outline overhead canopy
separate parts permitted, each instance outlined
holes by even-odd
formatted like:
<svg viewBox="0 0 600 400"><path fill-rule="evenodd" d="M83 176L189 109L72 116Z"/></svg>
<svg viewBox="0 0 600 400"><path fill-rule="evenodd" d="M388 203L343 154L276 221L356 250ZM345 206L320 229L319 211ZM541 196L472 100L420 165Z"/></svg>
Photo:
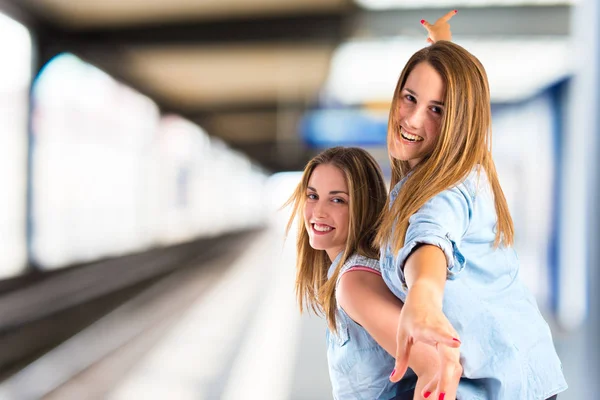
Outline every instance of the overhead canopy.
<svg viewBox="0 0 600 400"><path fill-rule="evenodd" d="M301 167L306 160L297 131L298 121L306 110L318 106L323 99L337 96L339 104L387 103L393 89L393 81L411 51L425 44L425 32L418 22L423 18L433 21L456 4L461 10L452 21L454 37L481 58L489 72L492 86L502 90L496 98L505 101L521 97L569 74L568 47L571 0L504 1L478 0L445 1L371 0L142 0L0 0L0 6L11 11L32 28L39 50L40 64L61 52L72 52L154 99L163 110L180 114L275 170ZM512 63L516 66L524 63L526 68L512 68L522 76L502 77L503 67ZM518 83L532 71L544 71L525 85ZM371 49L365 53L357 52L358 43L367 43ZM517 61L510 56L526 53ZM549 68L548 58L558 61ZM494 71L500 72L499 80L492 77ZM390 43L406 43L402 46L390 47ZM386 58L390 51L402 53Z"/></svg>

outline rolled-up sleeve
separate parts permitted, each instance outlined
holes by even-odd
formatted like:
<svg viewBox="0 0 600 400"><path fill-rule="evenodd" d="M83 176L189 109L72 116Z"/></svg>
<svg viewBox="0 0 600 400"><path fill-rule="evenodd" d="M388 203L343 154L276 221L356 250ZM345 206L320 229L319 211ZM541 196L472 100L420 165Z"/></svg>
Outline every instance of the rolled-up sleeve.
<svg viewBox="0 0 600 400"><path fill-rule="evenodd" d="M461 184L440 193L431 199L410 217L404 245L395 257L395 268L405 289L406 285L404 274L404 266L407 259L415 248L419 245L425 244L437 246L444 252L447 263L447 279L453 279L465 268L466 260L460 250L461 241L468 228L472 210L472 199L465 187Z"/></svg>

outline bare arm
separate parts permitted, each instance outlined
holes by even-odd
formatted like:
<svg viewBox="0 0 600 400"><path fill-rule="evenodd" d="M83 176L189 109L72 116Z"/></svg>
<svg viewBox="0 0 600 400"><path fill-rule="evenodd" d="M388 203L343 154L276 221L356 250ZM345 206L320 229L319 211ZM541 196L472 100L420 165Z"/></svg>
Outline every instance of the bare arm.
<svg viewBox="0 0 600 400"><path fill-rule="evenodd" d="M404 273L407 285L409 288L408 296L414 297L416 301L430 303L438 309L442 309L443 294L446 281L446 259L442 250L435 246L431 245L423 245L416 249L405 262Z"/></svg>
<svg viewBox="0 0 600 400"><path fill-rule="evenodd" d="M454 399L462 371L460 363L460 354L458 348L460 344L457 333L443 313L442 308L447 269L446 258L441 249L432 245L422 245L412 252L405 263L404 274L409 289L405 304L398 327L397 340L396 367L399 374L392 379L400 379L400 375L411 362L410 354L417 343L428 344L435 348L438 355L440 370L439 381L436 388L430 390L440 394L444 393L447 399Z"/></svg>
<svg viewBox="0 0 600 400"><path fill-rule="evenodd" d="M403 304L396 296L391 293L381 277L373 273L362 271L349 271L342 276L336 293L338 303L352 319L366 329L369 334L393 357L396 353L396 334L398 321ZM434 373L438 371L439 357L435 348L424 343L417 343L413 346L410 356L409 365L419 377L429 372Z"/></svg>

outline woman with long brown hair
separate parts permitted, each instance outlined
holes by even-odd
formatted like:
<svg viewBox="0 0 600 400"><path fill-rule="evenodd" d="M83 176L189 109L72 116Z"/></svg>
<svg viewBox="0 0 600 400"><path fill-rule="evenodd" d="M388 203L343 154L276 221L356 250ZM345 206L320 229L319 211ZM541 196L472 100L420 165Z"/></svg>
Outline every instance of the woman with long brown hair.
<svg viewBox="0 0 600 400"><path fill-rule="evenodd" d="M381 271L387 286L404 304L398 323L396 361L391 380L396 381L404 375L411 349L417 342L436 346L440 363L438 384L427 387L439 400L448 399L447 386L458 375L463 375L456 396L460 399L547 399L566 389L566 385L548 326L542 317L533 297L519 278L519 262L512 246L514 233L512 221L491 154L491 113L489 87L485 70L477 58L461 47L451 42L440 41L415 53L402 71L394 93L388 125L388 147L392 170L392 185L377 237L381 250Z"/></svg>
<svg viewBox="0 0 600 400"><path fill-rule="evenodd" d="M286 204L292 206L292 213L288 226L288 233L294 221L298 221L297 244L297 265L296 292L301 311L310 309L324 316L328 323L327 337L329 370L335 399L421 399L426 397L425 384L431 386L437 382L438 359L435 350L426 344L416 344L410 358L411 370L399 384L389 382L389 371L394 364L396 323L403 305L387 288L382 280L378 260L380 251L374 241L387 195L384 180L379 166L369 153L361 149L337 147L324 151L309 162L295 191ZM421 24L428 30L428 43L451 39L449 20L457 13L455 9L431 24L422 19ZM458 375L453 382L447 382L450 396L458 385Z"/></svg>
<svg viewBox="0 0 600 400"><path fill-rule="evenodd" d="M323 151L307 164L300 182L287 204L292 205L292 213L287 230L297 221L297 261L296 292L301 311L309 308L324 316L328 322L327 339L327 355L334 399L413 399L413 390L417 377L411 373L399 385L389 381L389 373L394 364L396 322L400 315L402 304L385 286L379 266L379 250L374 241L377 230L379 216L386 202L387 191L379 165L368 152L359 148L336 147ZM437 354L431 346L423 344L415 347L410 362L411 368L419 378L416 391L419 400L424 385L434 379L437 371Z"/></svg>

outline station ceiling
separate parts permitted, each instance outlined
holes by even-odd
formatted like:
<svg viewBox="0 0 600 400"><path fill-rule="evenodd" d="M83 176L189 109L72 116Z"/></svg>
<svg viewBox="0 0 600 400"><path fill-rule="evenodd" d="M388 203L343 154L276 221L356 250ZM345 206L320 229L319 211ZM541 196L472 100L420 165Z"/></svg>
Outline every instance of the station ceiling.
<svg viewBox="0 0 600 400"><path fill-rule="evenodd" d="M38 68L59 52L69 51L99 67L123 82L154 99L165 112L175 112L199 124L208 132L223 139L272 171L300 169L313 151L305 149L297 133L297 123L305 111L314 106L328 75L333 54L340 44L351 39L408 36L425 38L424 31L418 23L422 18L433 20L451 8L428 1L429 8L398 8L391 10L369 10L350 0L5 0L0 0L0 6L32 29L38 52ZM453 34L478 38L501 37L569 36L570 2L537 5L517 4L513 1L511 6L495 5L488 7L466 5L460 8L460 18L453 19Z"/></svg>

